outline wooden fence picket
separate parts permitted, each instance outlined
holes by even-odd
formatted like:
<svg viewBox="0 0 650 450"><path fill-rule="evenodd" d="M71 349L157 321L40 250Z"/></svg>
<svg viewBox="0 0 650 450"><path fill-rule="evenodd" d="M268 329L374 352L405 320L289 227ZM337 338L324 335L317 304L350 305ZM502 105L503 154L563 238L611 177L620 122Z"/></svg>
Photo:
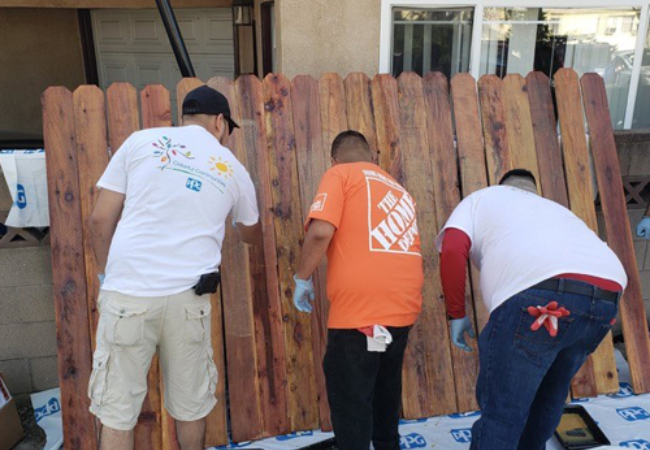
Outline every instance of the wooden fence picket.
<svg viewBox="0 0 650 450"><path fill-rule="evenodd" d="M109 141L111 153L115 154L126 139L134 132L140 128L140 124L137 93L136 89L130 83L113 83L107 90L106 95L108 127L109 133Z"/></svg>
<svg viewBox="0 0 650 450"><path fill-rule="evenodd" d="M347 117L349 128L360 132L365 136L369 143L373 153L377 153L377 143L376 132L372 107L372 93L370 80L365 74L359 73L351 73L344 79L346 103Z"/></svg>
<svg viewBox="0 0 650 450"><path fill-rule="evenodd" d="M451 89L453 104L453 112L455 120L462 196L466 197L479 190L488 186L486 162L481 129L476 81L468 74L459 74L451 79ZM471 282L477 330L480 332L487 323L489 316L487 309L482 300L480 289L479 271L472 264L471 269Z"/></svg>
<svg viewBox="0 0 650 450"><path fill-rule="evenodd" d="M503 102L503 82L495 75L485 75L479 79L478 86L486 156L489 184L494 186L506 172L512 168L512 157L506 127L506 114Z"/></svg>
<svg viewBox="0 0 650 450"><path fill-rule="evenodd" d="M456 151L454 144L454 138L448 81L441 72L431 72L423 80L423 89L426 107L428 130L428 139L431 150L430 158L433 171L431 181L434 193L438 230L442 228L454 209L460 201L460 195ZM476 339L468 339L468 344L474 351L468 352L451 345L452 362L454 369L456 396L458 405L458 410L462 412L478 410L475 393L475 388L478 371L478 348ZM472 293L468 278L466 282L466 312L471 321L475 321L472 300Z"/></svg>
<svg viewBox="0 0 650 450"><path fill-rule="evenodd" d="M589 127L590 141L607 235L608 244L618 255L628 275L628 283L620 307L620 313L623 323L623 330L634 391L638 394L650 392L650 338L644 305L628 214L625 195L621 181L621 172L609 113L607 97L603 79L596 74L587 74L582 77L581 82L585 112Z"/></svg>
<svg viewBox="0 0 650 450"><path fill-rule="evenodd" d="M90 403L86 394L92 367L92 353L90 333L83 237L74 119L73 95L64 87L49 87L43 95L44 144L48 152L47 165L48 193L50 209L51 245L53 272L54 302L57 325L58 372L60 381L63 431L66 437L64 450L97 450L95 419L88 413Z"/></svg>
<svg viewBox="0 0 650 450"><path fill-rule="evenodd" d="M452 364L449 333L447 328L446 311L442 294L439 270L439 256L434 244L434 238L438 229L434 204L435 200L431 184L433 174L427 132L426 112L421 78L413 73L405 73L398 78L400 111L400 147L403 158L401 179L405 188L413 197L417 205L418 226L421 239L421 248L424 270L423 309L417 322L411 330L404 365L403 411L405 417L410 419L450 413L457 410L455 378Z"/></svg>
<svg viewBox="0 0 650 450"><path fill-rule="evenodd" d="M267 140L263 85L258 78L250 75L241 77L236 81L237 95L243 127L242 136L247 155L248 169L256 186L263 237L263 248L255 247L251 248L250 265L254 280L253 293L253 308L254 312L262 415L264 437L290 432L291 428L288 413L286 383L286 365L283 317L277 268L278 264L274 226L274 214L269 163L269 149Z"/></svg>
<svg viewBox="0 0 650 450"><path fill-rule="evenodd" d="M379 155L378 160L379 166L392 176L399 182L402 182L399 178L402 173L402 156L399 149L399 110L398 89L397 80L390 75L385 74L381 74L374 77L371 84L372 88L372 97L374 116L377 134L377 148Z"/></svg>
<svg viewBox="0 0 650 450"><path fill-rule="evenodd" d="M313 359L311 321L309 315L298 311L293 304L293 275L296 273L302 235L301 209L295 144L294 125L289 81L282 75L269 75L264 80L264 95L268 137L270 146L269 151L269 161L278 260L278 268L284 325L285 347L287 354L293 356L286 359L287 371L287 389L288 411L292 430L312 429L318 426L318 408Z"/></svg>

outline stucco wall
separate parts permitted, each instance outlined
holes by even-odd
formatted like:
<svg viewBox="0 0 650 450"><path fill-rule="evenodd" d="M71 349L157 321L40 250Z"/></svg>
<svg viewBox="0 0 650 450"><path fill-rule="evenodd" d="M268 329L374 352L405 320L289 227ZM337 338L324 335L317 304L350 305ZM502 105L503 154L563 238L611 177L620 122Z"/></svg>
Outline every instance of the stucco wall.
<svg viewBox="0 0 650 450"><path fill-rule="evenodd" d="M42 92L50 85L63 85L73 89L85 82L81 45L76 10L34 9L8 9L0 8L0 129L29 133L42 134L42 125L40 97Z"/></svg>
<svg viewBox="0 0 650 450"><path fill-rule="evenodd" d="M380 0L276 0L278 51L278 70L291 78L299 74L307 74L318 77L327 72L335 72L344 76L352 72L363 72L371 76L377 73L379 64Z"/></svg>

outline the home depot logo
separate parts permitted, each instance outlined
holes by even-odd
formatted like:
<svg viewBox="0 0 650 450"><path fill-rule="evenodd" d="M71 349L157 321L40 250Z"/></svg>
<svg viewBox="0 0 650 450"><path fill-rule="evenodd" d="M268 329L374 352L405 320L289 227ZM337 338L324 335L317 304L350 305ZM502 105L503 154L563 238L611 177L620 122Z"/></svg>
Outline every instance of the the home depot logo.
<svg viewBox="0 0 650 450"><path fill-rule="evenodd" d="M646 420L650 419L650 414L644 409L640 407L631 407L629 408L617 408L616 410L619 415L620 416L627 421L633 422L634 421Z"/></svg>
<svg viewBox="0 0 650 450"><path fill-rule="evenodd" d="M419 434L415 433L411 433L400 438L400 449L404 450L409 449L423 448L426 447L427 443L423 436Z"/></svg>
<svg viewBox="0 0 650 450"><path fill-rule="evenodd" d="M619 443L620 447L635 449L640 450L650 450L650 444L647 440L639 439L635 439L637 440L632 440L621 442Z"/></svg>
<svg viewBox="0 0 650 450"><path fill-rule="evenodd" d="M323 211L327 197L327 193L321 193L323 194L319 194L315 197L310 209L311 212L318 212Z"/></svg>
<svg viewBox="0 0 650 450"><path fill-rule="evenodd" d="M470 443L472 438L471 428L467 428L465 429L452 429L451 432L452 436L456 442L463 443Z"/></svg>

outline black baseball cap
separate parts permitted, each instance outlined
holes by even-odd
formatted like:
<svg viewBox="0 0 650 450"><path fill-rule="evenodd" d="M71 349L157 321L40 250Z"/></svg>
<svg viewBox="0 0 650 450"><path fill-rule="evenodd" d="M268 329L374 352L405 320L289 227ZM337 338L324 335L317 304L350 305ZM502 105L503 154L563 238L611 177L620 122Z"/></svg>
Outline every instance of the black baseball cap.
<svg viewBox="0 0 650 450"><path fill-rule="evenodd" d="M225 119L229 124L229 133L233 132L234 128L239 128L238 124L232 119L227 98L221 93L207 85L203 85L189 92L185 98L182 105L182 115L189 115L199 114L216 115L223 114Z"/></svg>

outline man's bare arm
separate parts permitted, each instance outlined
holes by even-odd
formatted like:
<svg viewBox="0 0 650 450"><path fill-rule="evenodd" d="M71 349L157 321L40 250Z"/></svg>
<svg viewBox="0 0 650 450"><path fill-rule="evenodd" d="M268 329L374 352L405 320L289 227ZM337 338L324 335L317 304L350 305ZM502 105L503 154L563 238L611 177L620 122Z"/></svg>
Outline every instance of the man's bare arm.
<svg viewBox="0 0 650 450"><path fill-rule="evenodd" d="M311 222L303 243L298 270L295 277L306 281L313 273L321 262L334 235L336 228L330 223L326 221L313 219Z"/></svg>
<svg viewBox="0 0 650 450"><path fill-rule="evenodd" d="M255 225L249 226L244 225L240 223L235 223L237 230L241 240L245 243L252 245L262 245L262 232L261 223L258 221Z"/></svg>
<svg viewBox="0 0 650 450"><path fill-rule="evenodd" d="M97 202L90 218L90 223L92 239L92 244L99 273L104 273L110 245L124 206L125 195L113 191L102 189L99 194Z"/></svg>

